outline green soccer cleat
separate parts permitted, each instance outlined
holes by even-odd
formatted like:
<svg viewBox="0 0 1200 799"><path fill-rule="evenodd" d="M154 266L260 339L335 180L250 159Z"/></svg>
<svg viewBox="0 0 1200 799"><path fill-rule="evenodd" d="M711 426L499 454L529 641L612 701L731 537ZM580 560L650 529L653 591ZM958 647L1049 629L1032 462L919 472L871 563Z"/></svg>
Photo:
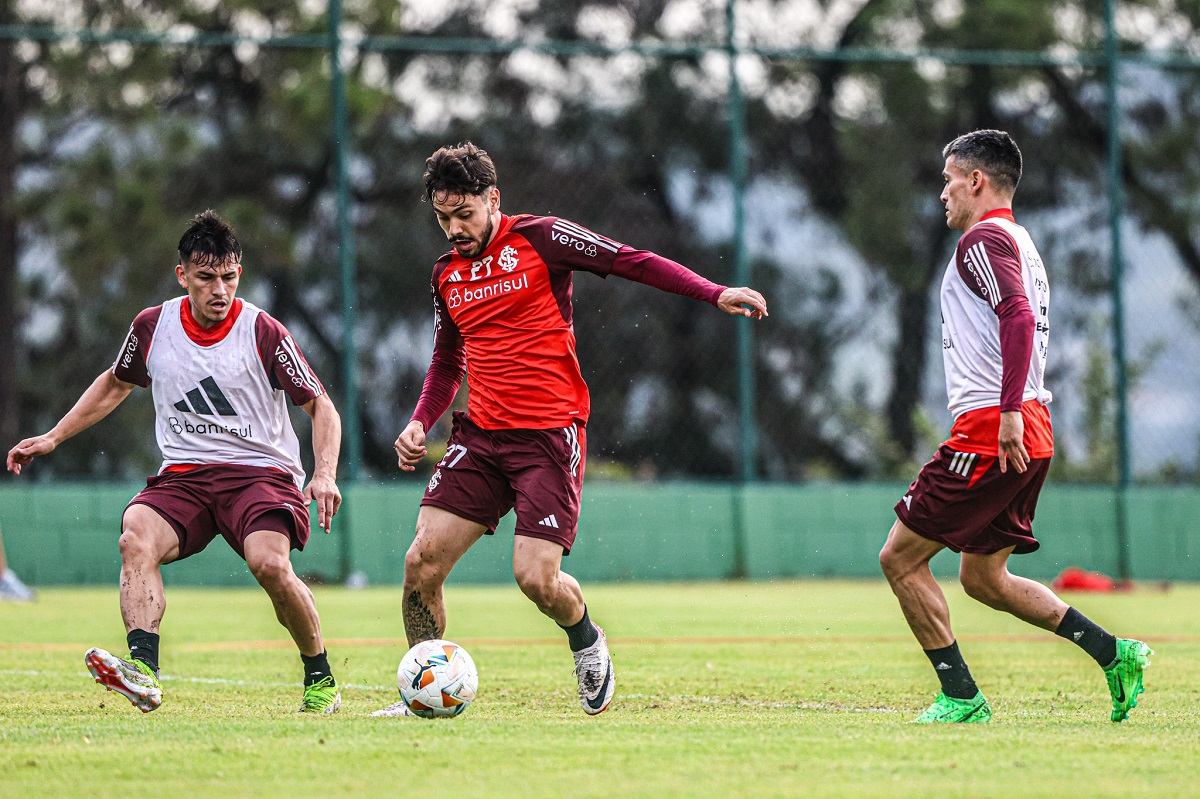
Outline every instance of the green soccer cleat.
<svg viewBox="0 0 1200 799"><path fill-rule="evenodd" d="M912 723L985 723L991 721L992 711L989 704L981 692L977 692L974 698L968 700L949 697L940 692L933 704L916 719Z"/></svg>
<svg viewBox="0 0 1200 799"><path fill-rule="evenodd" d="M1148 645L1138 640L1118 638L1116 642L1117 646L1117 657L1104 670L1112 700L1111 721L1120 722L1128 718L1129 712L1137 706L1137 697L1144 692L1143 678L1145 669L1150 666L1149 655L1154 654Z"/></svg>
<svg viewBox="0 0 1200 799"><path fill-rule="evenodd" d="M331 714L339 709L341 701L340 692L335 684L333 676L327 676L319 681L305 687L301 707L298 712L307 713Z"/></svg>
<svg viewBox="0 0 1200 799"><path fill-rule="evenodd" d="M85 655L85 664L96 682L102 684L110 691L116 691L130 700L132 704L144 713L148 713L161 706L163 699L163 692L157 676L150 667L141 661L131 658L121 659L100 648L91 648Z"/></svg>

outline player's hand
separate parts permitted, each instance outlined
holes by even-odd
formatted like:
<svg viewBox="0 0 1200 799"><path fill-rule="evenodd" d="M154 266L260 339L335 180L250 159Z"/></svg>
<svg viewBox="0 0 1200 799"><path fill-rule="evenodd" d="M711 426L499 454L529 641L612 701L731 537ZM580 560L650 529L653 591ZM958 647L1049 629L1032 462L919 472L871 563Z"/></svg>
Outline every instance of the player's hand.
<svg viewBox="0 0 1200 799"><path fill-rule="evenodd" d="M47 435L43 435L22 440L8 452L7 461L7 470L19 476L23 466L28 465L36 456L48 454L56 448L56 442Z"/></svg>
<svg viewBox="0 0 1200 799"><path fill-rule="evenodd" d="M726 288L718 298L718 307L727 314L749 317L755 319L761 319L769 315L765 299L759 292L746 287Z"/></svg>
<svg viewBox="0 0 1200 799"><path fill-rule="evenodd" d="M1012 464L1018 473L1025 473L1030 459L1023 443L1023 433L1024 429L1023 418L1020 411L1009 411L1000 413L1000 421L998 441L999 463L1001 472L1005 473L1007 469L1007 461L1011 460Z"/></svg>
<svg viewBox="0 0 1200 799"><path fill-rule="evenodd" d="M334 479L323 475L315 475L303 492L306 501L317 501L318 524L327 534L331 532L332 520L340 508L342 497Z"/></svg>
<svg viewBox="0 0 1200 799"><path fill-rule="evenodd" d="M414 471L415 467L427 455L427 450L424 445L426 434L423 424L416 420L412 420L398 437L394 445L398 458L399 468L404 471Z"/></svg>

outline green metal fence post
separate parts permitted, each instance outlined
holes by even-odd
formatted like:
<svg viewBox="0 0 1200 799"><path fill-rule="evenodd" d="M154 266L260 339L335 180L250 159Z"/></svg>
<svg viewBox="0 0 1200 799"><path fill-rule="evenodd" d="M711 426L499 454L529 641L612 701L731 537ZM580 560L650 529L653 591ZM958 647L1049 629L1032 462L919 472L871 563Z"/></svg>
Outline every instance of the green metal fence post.
<svg viewBox="0 0 1200 799"><path fill-rule="evenodd" d="M747 177L746 135L744 106L737 69L739 51L736 36L735 0L728 0L726 7L726 49L729 60L729 87L728 108L730 143L730 174L733 208L733 232L734 284L741 286L750 285L751 270L745 242L745 196ZM736 321L740 441L740 471L741 485L736 492L734 556L732 576L738 578L746 577L746 526L743 495L746 487L756 480L757 449L753 321L739 317Z"/></svg>
<svg viewBox="0 0 1200 799"><path fill-rule="evenodd" d="M350 214L349 180L347 172L348 124L348 103L343 65L341 59L341 0L330 0L328 9L332 104L332 143L335 158L337 223L342 313L342 358L341 369L343 396L343 440L347 478L352 485L359 477L361 457L361 438L357 365L357 352L355 339L356 317L356 299L354 238ZM351 528L348 517L343 516L340 533L342 581L352 572Z"/></svg>
<svg viewBox="0 0 1200 799"><path fill-rule="evenodd" d="M1130 548L1128 524L1127 495L1130 482L1127 364L1125 348L1125 326L1123 292L1123 261L1121 227L1123 200L1122 167L1122 150L1120 132L1119 85L1120 57L1118 51L1114 15L1114 0L1104 0L1107 122L1108 134L1107 146L1109 205L1111 299L1113 306L1113 347L1116 399L1117 477L1115 492L1115 521L1118 575L1122 579L1131 579Z"/></svg>

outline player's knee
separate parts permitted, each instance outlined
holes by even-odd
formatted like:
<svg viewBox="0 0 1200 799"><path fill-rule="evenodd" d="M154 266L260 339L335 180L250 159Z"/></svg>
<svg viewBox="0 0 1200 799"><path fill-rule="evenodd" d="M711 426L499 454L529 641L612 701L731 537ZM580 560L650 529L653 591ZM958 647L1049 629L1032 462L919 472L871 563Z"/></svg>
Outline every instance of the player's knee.
<svg viewBox="0 0 1200 799"><path fill-rule="evenodd" d="M247 565L255 578L263 587L277 585L289 579L292 573L290 561L288 557L272 553L266 556L247 558Z"/></svg>
<svg viewBox="0 0 1200 799"><path fill-rule="evenodd" d="M984 570L960 568L959 579L965 593L970 597L988 606L994 606L1000 603L1003 596L1003 585L992 572Z"/></svg>
<svg viewBox="0 0 1200 799"><path fill-rule="evenodd" d="M404 584L406 590L426 588L436 585L440 585L444 580L441 567L429 554L428 550L415 541L406 553L404 567Z"/></svg>
<svg viewBox="0 0 1200 799"><path fill-rule="evenodd" d="M119 551L123 563L141 563L156 560L156 555L154 543L152 537L144 531L136 528L131 528L127 526L119 538Z"/></svg>
<svg viewBox="0 0 1200 799"><path fill-rule="evenodd" d="M558 592L558 574L548 574L542 569L514 567L514 576L521 591L542 610L554 605Z"/></svg>
<svg viewBox="0 0 1200 799"><path fill-rule="evenodd" d="M907 569L904 557L893 548L889 541L881 550L879 554L879 565L887 580L891 583L902 578Z"/></svg>

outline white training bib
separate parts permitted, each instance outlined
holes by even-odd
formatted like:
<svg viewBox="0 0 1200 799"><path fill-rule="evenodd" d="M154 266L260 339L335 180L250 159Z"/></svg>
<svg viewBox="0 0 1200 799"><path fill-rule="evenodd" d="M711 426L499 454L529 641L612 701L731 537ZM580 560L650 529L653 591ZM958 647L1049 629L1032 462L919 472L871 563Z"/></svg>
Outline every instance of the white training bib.
<svg viewBox="0 0 1200 799"><path fill-rule="evenodd" d="M232 464L278 468L291 474L298 487L302 487L305 475L300 462L298 441L288 415L286 393L273 389L258 352L255 329L260 309L243 300L241 313L224 339L207 347L189 339L181 321L181 304L188 301L186 296L165 302L146 358L156 416L156 436L163 458L162 468L183 464Z"/></svg>
<svg viewBox="0 0 1200 799"><path fill-rule="evenodd" d="M999 337L999 319L989 302L976 294L962 281L952 254L940 291L943 357L950 411L956 418L964 412L981 408L999 406L1001 402L1003 365ZM1003 218L991 218L977 224L996 224L1012 237L1019 253L1023 285L1036 325L1033 348L1022 400L1036 399L1045 406L1053 395L1043 386L1048 347L1050 293L1046 271L1036 248L1024 227Z"/></svg>

